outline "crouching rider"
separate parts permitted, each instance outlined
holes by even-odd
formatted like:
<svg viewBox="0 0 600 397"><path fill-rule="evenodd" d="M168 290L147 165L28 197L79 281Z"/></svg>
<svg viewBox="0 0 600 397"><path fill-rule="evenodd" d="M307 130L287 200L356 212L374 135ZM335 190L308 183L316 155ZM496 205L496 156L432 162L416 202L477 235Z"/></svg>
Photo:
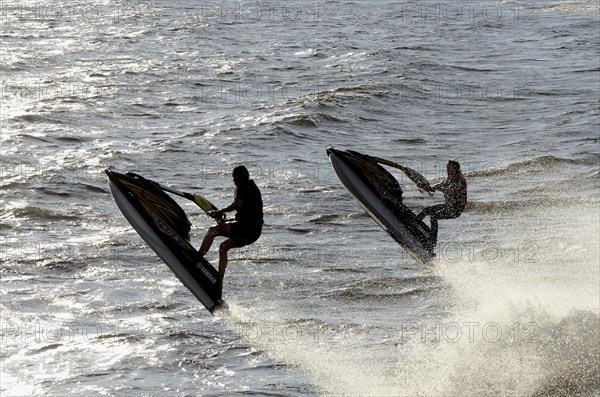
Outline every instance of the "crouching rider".
<svg viewBox="0 0 600 397"><path fill-rule="evenodd" d="M230 222L223 222L209 228L199 250L200 255L205 256L217 236L227 237L228 238L219 245L219 277L223 280L228 261L227 254L230 249L242 247L254 243L261 235L263 223L263 205L261 193L254 181L250 179L248 169L244 166L239 166L234 168L232 173L233 181L236 187L233 203L217 212L214 217L221 220L226 212L236 211L235 220Z"/></svg>

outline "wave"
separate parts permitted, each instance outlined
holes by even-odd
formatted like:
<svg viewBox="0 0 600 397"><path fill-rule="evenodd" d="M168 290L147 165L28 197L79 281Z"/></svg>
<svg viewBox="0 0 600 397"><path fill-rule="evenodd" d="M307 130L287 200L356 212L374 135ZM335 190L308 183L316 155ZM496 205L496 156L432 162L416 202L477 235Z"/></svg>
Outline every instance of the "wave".
<svg viewBox="0 0 600 397"><path fill-rule="evenodd" d="M34 135L26 133L25 133L15 136L16 139L12 138L16 141L18 141L18 138L22 138L24 140L30 140L35 141L42 142L46 144L51 144L53 141L53 139L47 136L39 135Z"/></svg>
<svg viewBox="0 0 600 397"><path fill-rule="evenodd" d="M289 113L284 113L276 112L276 113L263 116L258 118L257 121L258 125L271 125L277 127L285 128L285 126L309 128L313 128L317 127L317 123L312 115L303 112Z"/></svg>
<svg viewBox="0 0 600 397"><path fill-rule="evenodd" d="M74 144L86 142L87 139L81 136L59 136L54 138L56 141L64 143L76 143Z"/></svg>
<svg viewBox="0 0 600 397"><path fill-rule="evenodd" d="M434 290L444 289L438 277L422 275L421 276L401 277L380 277L364 279L347 285L341 288L326 293L321 297L335 299L363 301L370 300L382 301L383 300L387 301L395 299L403 299L424 294Z"/></svg>
<svg viewBox="0 0 600 397"><path fill-rule="evenodd" d="M319 119L324 121L339 122L343 122L343 120L328 113L324 112L320 111L322 112L317 112L316 115Z"/></svg>
<svg viewBox="0 0 600 397"><path fill-rule="evenodd" d="M338 290L322 295L321 298L336 299L347 301L353 301L362 302L375 301L380 303L385 302L389 303L392 300L400 300L415 297L438 289L441 287L431 286L429 287L416 287L397 292L389 292L381 291L367 292L360 289L352 288L347 288Z"/></svg>
<svg viewBox="0 0 600 397"><path fill-rule="evenodd" d="M58 190L56 188L52 187L52 188L44 186L44 187L37 188L36 190L41 193L50 195L62 197L64 198L71 197L70 193Z"/></svg>
<svg viewBox="0 0 600 397"><path fill-rule="evenodd" d="M530 199L518 199L514 201L472 201L468 203L465 213L479 213L483 214L518 211L526 209L556 207L566 206L589 205L591 206L600 204L600 199L596 198L583 197L581 198L562 198L546 197L548 198Z"/></svg>
<svg viewBox="0 0 600 397"><path fill-rule="evenodd" d="M0 217L3 218L12 216L16 218L34 219L52 221L72 220L79 219L79 216L74 215L70 215L62 211L48 209L35 206L25 205L10 209L5 209L0 212Z"/></svg>
<svg viewBox="0 0 600 397"><path fill-rule="evenodd" d="M327 266L329 267L324 267L319 271L326 273L330 273L328 272L335 273L351 273L366 274L370 274L370 271L368 269L357 267L345 267L331 266Z"/></svg>
<svg viewBox="0 0 600 397"><path fill-rule="evenodd" d="M343 221L347 218L345 215L329 214L320 214L322 215L317 215L315 218L309 219L309 222L315 224L340 224L344 223Z"/></svg>
<svg viewBox="0 0 600 397"><path fill-rule="evenodd" d="M24 114L22 115L16 116L9 119L8 121L20 123L19 122L25 123L38 124L50 123L53 124L64 124L64 121L59 119L37 114ZM30 136L33 138L37 138L38 137Z"/></svg>
<svg viewBox="0 0 600 397"><path fill-rule="evenodd" d="M294 114L286 117L280 122L286 124L293 126L297 126L307 128L312 128L317 127L318 124L314 121L312 116L307 114L302 113L298 114Z"/></svg>
<svg viewBox="0 0 600 397"><path fill-rule="evenodd" d="M422 138L395 138L391 140L394 143L400 144L415 145L423 145L427 143L427 140Z"/></svg>
<svg viewBox="0 0 600 397"><path fill-rule="evenodd" d="M539 18L540 12L551 11L557 11L567 13L592 12L596 12L596 13L600 11L600 6L591 1L569 1L565 2L553 2L548 4L538 3L536 4L535 9L536 13Z"/></svg>
<svg viewBox="0 0 600 397"><path fill-rule="evenodd" d="M588 72L595 73L600 72L600 68L592 68L590 69L584 69L574 70L570 73L590 73Z"/></svg>
<svg viewBox="0 0 600 397"><path fill-rule="evenodd" d="M472 177L490 177L502 175L507 175L514 176L517 172L530 171L547 172L549 168L565 165L592 165L591 160L574 160L548 155L532 159L507 165L502 167L471 171L467 172L465 176ZM597 164L597 160L595 160L595 164Z"/></svg>

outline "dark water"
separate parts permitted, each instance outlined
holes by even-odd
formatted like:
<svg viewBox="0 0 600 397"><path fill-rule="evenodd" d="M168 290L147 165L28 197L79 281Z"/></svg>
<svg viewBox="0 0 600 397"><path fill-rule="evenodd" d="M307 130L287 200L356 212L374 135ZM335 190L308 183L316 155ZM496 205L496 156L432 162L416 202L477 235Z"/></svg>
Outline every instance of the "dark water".
<svg viewBox="0 0 600 397"><path fill-rule="evenodd" d="M394 396L485 395L599 395L599 190L600 8L597 1L464 2L302 1L289 2L104 1L2 2L2 78L0 203L1 353L0 390L3 396L40 395L378 395ZM244 162L264 195L267 225L258 243L232 253L224 292L231 309L217 318L208 314L132 230L113 203L103 171L106 167L135 172L186 191L200 192L222 207L232 200L231 168ZM324 152L328 145L365 152L409 165L433 181L443 178L447 160L458 156L469 181L469 208L458 220L441 222L437 261L430 268L417 265L355 204L336 178ZM441 201L441 197L427 198L398 174L408 204L416 210ZM189 202L180 202L193 223L194 243L199 243L211 221ZM214 247L208 259L217 260Z"/></svg>

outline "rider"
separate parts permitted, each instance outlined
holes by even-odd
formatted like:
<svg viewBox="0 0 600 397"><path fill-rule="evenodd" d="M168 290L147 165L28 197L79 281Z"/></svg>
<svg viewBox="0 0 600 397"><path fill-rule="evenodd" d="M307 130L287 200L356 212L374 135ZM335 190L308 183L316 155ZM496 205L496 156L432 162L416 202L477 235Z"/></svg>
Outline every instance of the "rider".
<svg viewBox="0 0 600 397"><path fill-rule="evenodd" d="M242 165L234 168L232 174L233 180L236 187L234 201L232 204L222 209L215 214L215 218L222 219L225 212L236 211L235 221L217 224L216 226L210 227L205 237L199 250L200 255L204 256L209 250L216 236L221 236L229 238L220 244L219 253L219 276L223 280L228 261L227 256L227 252L232 248L237 248L254 243L261 236L263 221L263 206L261 192L253 180L249 178L249 173L246 167Z"/></svg>
<svg viewBox="0 0 600 397"><path fill-rule="evenodd" d="M428 191L432 192L438 190L444 193L445 203L428 207L422 210L417 216L418 220L423 220L426 216L430 216L430 221L433 238L433 247L437 242L438 224L437 219L454 219L459 217L466 207L467 201L467 183L465 178L461 171L459 163L454 160L450 160L447 165L447 171L448 177L442 182L431 187Z"/></svg>

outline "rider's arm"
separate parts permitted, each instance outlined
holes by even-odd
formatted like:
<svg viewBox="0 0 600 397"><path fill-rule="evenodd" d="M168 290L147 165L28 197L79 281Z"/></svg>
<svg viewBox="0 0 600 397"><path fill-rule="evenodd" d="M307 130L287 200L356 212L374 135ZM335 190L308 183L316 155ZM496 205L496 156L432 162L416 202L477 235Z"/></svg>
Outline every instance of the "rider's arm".
<svg viewBox="0 0 600 397"><path fill-rule="evenodd" d="M444 193L450 188L450 184L448 180L448 179L445 180L432 186L431 187L431 191L436 191L434 190L440 191Z"/></svg>
<svg viewBox="0 0 600 397"><path fill-rule="evenodd" d="M221 212L229 212L237 210L241 208L242 204L242 199L240 198L236 198L233 203L227 207L221 209Z"/></svg>

